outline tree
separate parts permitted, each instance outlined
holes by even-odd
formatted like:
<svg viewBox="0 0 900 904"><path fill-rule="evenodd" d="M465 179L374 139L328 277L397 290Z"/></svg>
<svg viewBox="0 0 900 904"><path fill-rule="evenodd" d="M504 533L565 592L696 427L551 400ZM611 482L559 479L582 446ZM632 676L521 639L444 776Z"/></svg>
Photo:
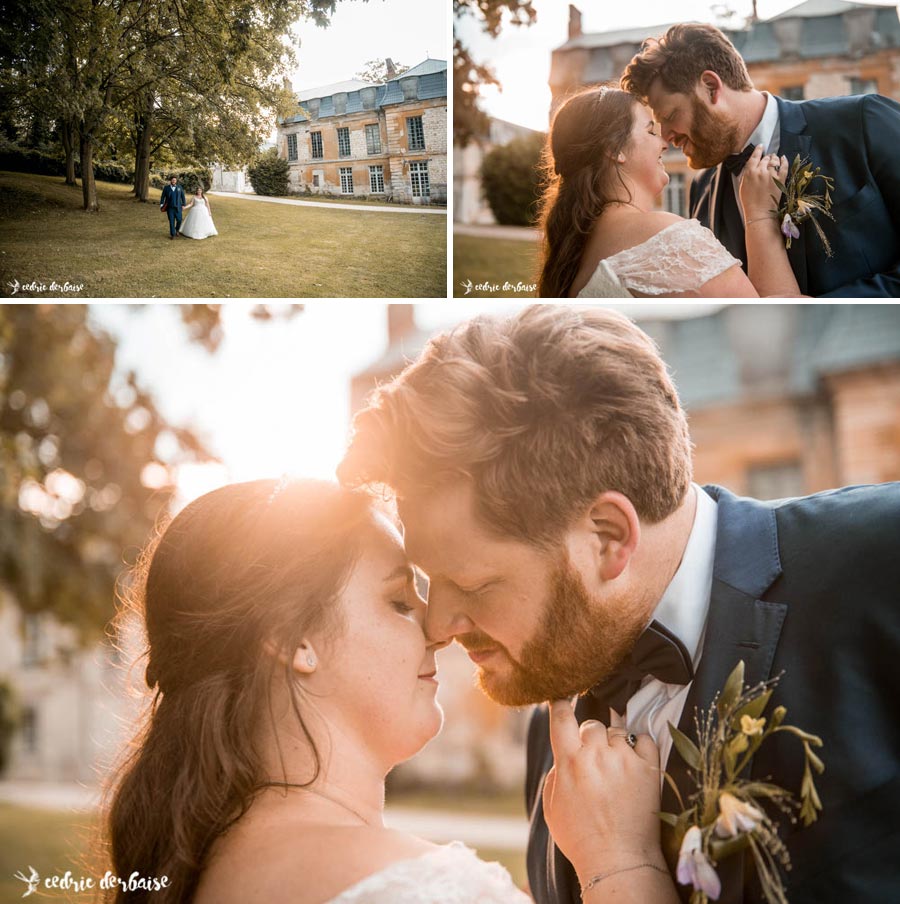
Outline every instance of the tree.
<svg viewBox="0 0 900 904"><path fill-rule="evenodd" d="M289 165L287 161L279 156L276 148L271 148L259 155L248 168L248 175L255 192L259 195L274 196L282 196L288 194L289 180Z"/></svg>
<svg viewBox="0 0 900 904"><path fill-rule="evenodd" d="M498 223L505 225L532 226L535 220L535 205L543 190L543 182L539 165L546 137L542 132L515 139L505 145L495 148L485 155L481 171L484 194Z"/></svg>
<svg viewBox="0 0 900 904"><path fill-rule="evenodd" d="M387 60L377 59L366 61L362 70L358 71L354 77L361 80L375 84L381 84L408 71L410 67L398 62L391 61L393 68L393 75L388 71Z"/></svg>
<svg viewBox="0 0 900 904"><path fill-rule="evenodd" d="M478 105L478 92L486 85L500 85L490 67L475 61L463 41L455 34L454 43L454 141L464 146L474 137L484 134L487 130L487 118ZM483 31L495 39L499 36L506 14L510 24L517 26L527 26L536 21L537 15L532 0L454 0L454 15L457 21L466 15L480 21Z"/></svg>

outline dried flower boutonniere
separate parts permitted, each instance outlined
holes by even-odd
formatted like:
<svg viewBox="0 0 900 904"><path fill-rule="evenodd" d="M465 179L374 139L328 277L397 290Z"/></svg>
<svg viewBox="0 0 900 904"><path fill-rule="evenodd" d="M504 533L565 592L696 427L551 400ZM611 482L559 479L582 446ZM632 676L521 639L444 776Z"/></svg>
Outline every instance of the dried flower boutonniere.
<svg viewBox="0 0 900 904"><path fill-rule="evenodd" d="M792 240L800 237L799 226L808 221L812 222L828 257L833 256L832 248L821 226L816 219L815 214L822 213L833 221L834 218L830 211L832 204L831 193L834 187L834 179L821 174L820 167L811 168L809 157L801 159L799 153L791 164L789 172L785 181L774 178L775 185L784 195L778 207L772 213L779 223L781 231L785 238L786 249L790 249ZM824 193L813 193L812 184L817 180L821 180L824 185Z"/></svg>
<svg viewBox="0 0 900 904"><path fill-rule="evenodd" d="M739 662L724 687L702 719L695 713L698 745L670 723L674 747L687 766L697 789L684 800L668 773L665 777L675 792L683 811L679 814L661 813L662 820L674 828L679 851L677 881L693 887L690 904L703 904L719 898L722 884L715 868L722 859L745 848L752 853L763 893L768 904L787 904L780 867L790 868L789 854L777 831L778 826L764 807L767 802L795 822L798 816L806 827L815 821L822 806L814 783L813 772L821 774L825 765L813 749L823 746L821 739L783 721L788 713L783 706L776 707L768 717L764 714L778 678L750 688L744 688L744 661ZM793 793L769 781L756 780L744 775L754 755L769 737L778 732L789 732L801 740L806 758L799 803Z"/></svg>

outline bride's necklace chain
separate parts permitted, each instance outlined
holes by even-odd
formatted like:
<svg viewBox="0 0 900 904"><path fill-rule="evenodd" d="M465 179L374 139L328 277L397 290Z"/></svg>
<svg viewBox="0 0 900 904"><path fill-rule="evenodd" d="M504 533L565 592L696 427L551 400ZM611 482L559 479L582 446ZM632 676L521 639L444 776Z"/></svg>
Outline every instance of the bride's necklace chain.
<svg viewBox="0 0 900 904"><path fill-rule="evenodd" d="M260 784L258 787L264 787L269 786L285 788L292 788L304 791L317 796L330 802L353 814L367 826L371 825L369 820L356 810L337 798L318 790L305 785L294 783L274 781L267 781Z"/></svg>

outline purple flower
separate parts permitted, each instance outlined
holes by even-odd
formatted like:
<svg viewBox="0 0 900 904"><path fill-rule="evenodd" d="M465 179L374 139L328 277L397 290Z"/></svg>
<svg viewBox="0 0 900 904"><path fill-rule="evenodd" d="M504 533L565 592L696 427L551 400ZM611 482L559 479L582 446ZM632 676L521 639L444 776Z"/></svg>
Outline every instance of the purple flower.
<svg viewBox="0 0 900 904"><path fill-rule="evenodd" d="M676 874L679 883L685 885L691 884L694 889L703 892L712 900L718 900L721 892L721 882L714 868L702 849L702 836L700 828L693 825L686 833L681 846Z"/></svg>
<svg viewBox="0 0 900 904"><path fill-rule="evenodd" d="M790 214L785 214L781 227L781 231L784 236L795 239L799 238L800 234L799 230L791 218Z"/></svg>

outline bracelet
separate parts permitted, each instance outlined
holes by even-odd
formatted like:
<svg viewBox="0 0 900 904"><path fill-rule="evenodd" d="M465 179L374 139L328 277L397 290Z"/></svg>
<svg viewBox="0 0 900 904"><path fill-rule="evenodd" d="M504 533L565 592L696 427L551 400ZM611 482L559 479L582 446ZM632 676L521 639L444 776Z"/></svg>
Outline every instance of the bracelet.
<svg viewBox="0 0 900 904"><path fill-rule="evenodd" d="M605 879L618 874L644 868L649 868L669 876L668 870L650 862L644 862L635 865L618 869L605 873L598 874L592 877L581 889L582 896L596 885Z"/></svg>
<svg viewBox="0 0 900 904"><path fill-rule="evenodd" d="M769 216L765 216L763 217L757 218L750 220L745 223L745 227L753 224L759 222L766 221L770 221L774 222L773 218Z"/></svg>

